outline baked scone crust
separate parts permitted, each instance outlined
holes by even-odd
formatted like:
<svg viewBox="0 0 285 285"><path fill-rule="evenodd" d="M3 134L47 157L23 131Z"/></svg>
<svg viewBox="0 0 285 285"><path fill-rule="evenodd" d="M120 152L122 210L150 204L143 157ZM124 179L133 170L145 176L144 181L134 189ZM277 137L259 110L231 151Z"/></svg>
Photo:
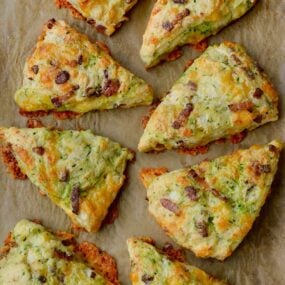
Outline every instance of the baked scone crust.
<svg viewBox="0 0 285 285"><path fill-rule="evenodd" d="M143 43L140 54L143 61L147 67L151 67L157 64L178 47L187 44L197 45L206 38L217 33L223 28L233 21L241 17L255 5L258 0L227 0L223 1L215 0L210 1L206 0L201 0L197 1L193 0L157 0L152 11L149 22L143 37Z"/></svg>
<svg viewBox="0 0 285 285"><path fill-rule="evenodd" d="M22 174L27 176L39 189L42 194L46 195L58 206L62 208L71 219L73 224L90 232L97 231L107 214L109 208L116 197L125 180L124 172L128 161L133 159L134 155L131 151L104 137L96 136L90 131L65 131L51 130L44 128L25 129L9 128L0 128L0 138L2 150L9 146L10 154L14 159L14 167L21 170Z"/></svg>
<svg viewBox="0 0 285 285"><path fill-rule="evenodd" d="M280 153L283 147L282 143L278 141L273 141L266 145L254 145L248 149L240 150L228 155L211 160L206 160L197 165L157 176L157 169L142 169L141 177L147 189L147 198L149 202L149 210L159 224L174 241L185 248L192 250L196 256L204 258L211 257L222 260L230 256L242 241L251 228L270 192L274 176L277 170Z"/></svg>
<svg viewBox="0 0 285 285"><path fill-rule="evenodd" d="M196 267L181 261L171 258L159 249L155 247L154 242L147 238L129 238L127 242L131 265L131 271L130 278L133 285L141 285L150 284L157 285L161 284L176 285L192 284L207 285L226 285L226 281L221 281L217 279Z"/></svg>
<svg viewBox="0 0 285 285"><path fill-rule="evenodd" d="M128 108L143 105L147 105L151 104L153 97L151 87L142 80L123 67L110 56L107 46L102 43L91 43L87 37L69 26L63 21L57 21L51 18L45 26L33 53L27 60L24 69L24 77L22 87L15 93L15 100L22 111L27 112L49 111L64 112L69 111L81 114L94 110L103 110L119 108Z"/></svg>
<svg viewBox="0 0 285 285"><path fill-rule="evenodd" d="M278 119L278 94L265 73L258 66L241 45L231 42L224 42L218 45L210 46L201 56L197 58L178 80L150 117L139 143L138 149L142 152L157 151L168 149L191 149L205 146L211 142L221 139L226 139L255 128Z"/></svg>
<svg viewBox="0 0 285 285"><path fill-rule="evenodd" d="M12 280L21 284L32 284L28 282L39 282L51 284L57 284L63 280L68 282L64 284L78 284L76 280L80 278L81 284L119 285L117 265L115 259L92 243L87 242L77 243L72 234L64 232L59 232L53 233L47 230L40 224L26 220L22 220L15 225L15 229L7 236L3 246L0 249L0 281L2 285ZM33 263L31 257L37 255L37 258ZM26 275L26 268L30 269Z"/></svg>

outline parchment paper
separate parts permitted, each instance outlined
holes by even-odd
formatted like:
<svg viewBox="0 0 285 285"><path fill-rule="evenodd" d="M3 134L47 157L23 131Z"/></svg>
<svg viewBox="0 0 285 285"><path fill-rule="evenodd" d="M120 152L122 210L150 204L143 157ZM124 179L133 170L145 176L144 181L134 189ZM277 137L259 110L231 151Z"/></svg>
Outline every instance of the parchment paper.
<svg viewBox="0 0 285 285"><path fill-rule="evenodd" d="M205 158L213 158L230 152L240 147L248 147L254 143L265 143L276 137L285 141L285 128L284 121L285 101L283 97L285 93L285 0L260 0L258 5L248 14L210 39L211 43L226 40L232 40L244 44L248 51L268 73L280 93L280 121L262 127L250 133L240 145L212 145L208 154L193 157L172 152L167 152L160 154L137 154L136 162L128 167L128 180L122 190L119 205L120 215L113 225L106 226L96 234L81 233L79 238L94 242L114 256L117 260L122 284L129 284L129 262L125 239L131 236L152 236L160 245L169 240L148 212L145 191L138 178L138 172L143 167L165 166L172 170L196 163ZM150 0L141 0L131 13L129 21L111 38L99 35L87 24L71 17L67 10L57 10L52 0L0 0L0 92L1 96L0 111L0 126L25 127L26 119L18 115L18 108L12 99L16 90L21 84L23 67L26 57L30 55L44 23L50 18L63 19L83 33L87 33L91 40L103 40L108 44L114 57L123 65L148 82L153 86L157 97L162 97L181 74L187 60L195 57L199 54L188 47L184 47L184 56L175 62L163 64L146 72L139 57L139 51L143 35L154 1ZM280 285L285 283L285 152L283 152L279 170L272 188L272 193L253 228L239 248L234 252L233 256L222 262L198 259L190 251L187 256L189 262L218 277L227 279L232 285ZM44 225L54 230L70 230L70 222L66 215L46 198L39 195L36 188L27 179L25 182L13 180L1 162L0 169L0 242L21 218L40 219ZM135 108L128 110L116 110L100 113L90 113L78 119L70 121L58 122L51 118L43 120L48 125L69 129L79 128L90 128L98 134L107 136L134 150L143 131L140 122L143 115L147 112L148 108Z"/></svg>

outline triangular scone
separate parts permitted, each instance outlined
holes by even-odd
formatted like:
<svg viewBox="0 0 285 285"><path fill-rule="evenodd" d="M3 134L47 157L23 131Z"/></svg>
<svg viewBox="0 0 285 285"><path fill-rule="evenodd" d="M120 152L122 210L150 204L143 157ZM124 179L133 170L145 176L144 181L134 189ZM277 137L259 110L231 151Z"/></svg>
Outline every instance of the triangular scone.
<svg viewBox="0 0 285 285"><path fill-rule="evenodd" d="M190 149L206 145L210 142L224 138L228 138L247 130L252 130L264 124L278 119L278 94L265 74L247 54L244 48L238 44L229 42L224 43L210 47L185 71L153 113L148 122L143 135L139 143L139 150L145 152L153 150L176 149Z"/></svg>
<svg viewBox="0 0 285 285"><path fill-rule="evenodd" d="M171 260L168 256L164 254L153 245L144 239L136 238L130 238L127 242L131 265L131 273L130 277L133 285L143 285L147 284L158 285L226 285L226 281L220 281L200 269L189 264L174 260Z"/></svg>
<svg viewBox="0 0 285 285"><path fill-rule="evenodd" d="M127 108L142 105L150 105L153 97L151 88L141 79L137 77L117 63L110 55L102 43L98 44L91 43L86 36L78 32L62 21L50 20L45 26L42 34L40 37L33 55L29 58L25 64L23 86L16 93L15 98L16 102L22 110L27 112L42 111L70 111L82 114L92 110L100 110L111 109L120 107Z"/></svg>
<svg viewBox="0 0 285 285"><path fill-rule="evenodd" d="M133 153L127 149L122 147L117 143L111 141L107 138L96 136L90 131L77 131L67 130L63 131L51 130L44 128L28 129L6 128L0 128L0 138L4 162L8 162L13 161L14 166L9 165L9 167L19 167L22 173L28 176L31 181L58 206L62 208L71 219L74 224L88 231L97 231L106 215L109 207L114 200L122 185L125 179L124 171L126 167L127 161L133 159Z"/></svg>
<svg viewBox="0 0 285 285"><path fill-rule="evenodd" d="M211 257L223 260L232 254L251 228L263 205L269 193L274 176L277 170L278 159L283 145L277 141L272 141L271 143L263 146L255 145L248 149L237 151L229 155L217 158L211 161L206 161L194 166L160 175L158 171L149 169L143 170L141 174L142 179L147 189L147 197L149 201L149 210L161 226L171 238L180 245L191 250L199 257Z"/></svg>
<svg viewBox="0 0 285 285"><path fill-rule="evenodd" d="M113 34L121 25L125 21L128 19L125 15L137 2L137 0L115 0L117 1L104 0L55 0L57 7L62 8L66 8L70 9L74 17L85 20L88 23L94 26L98 32L102 33L109 36Z"/></svg>
<svg viewBox="0 0 285 285"><path fill-rule="evenodd" d="M26 220L21 220L15 227L6 240L4 245L0 250L0 284L20 284L24 285L37 284L62 284L71 285L75 284L88 285L119 285L117 269L115 260L109 255L98 248L93 244L85 242L81 244L77 244L72 235L64 232L59 232L54 234L47 230L42 225ZM85 250L88 246L88 251Z"/></svg>
<svg viewBox="0 0 285 285"><path fill-rule="evenodd" d="M145 33L143 37L143 43L140 54L143 61L147 67L151 67L157 64L176 48L188 44L197 44L206 38L217 33L231 22L241 17L249 10L253 7L257 0L241 0L237 1L229 0L198 0L157 0L155 4Z"/></svg>

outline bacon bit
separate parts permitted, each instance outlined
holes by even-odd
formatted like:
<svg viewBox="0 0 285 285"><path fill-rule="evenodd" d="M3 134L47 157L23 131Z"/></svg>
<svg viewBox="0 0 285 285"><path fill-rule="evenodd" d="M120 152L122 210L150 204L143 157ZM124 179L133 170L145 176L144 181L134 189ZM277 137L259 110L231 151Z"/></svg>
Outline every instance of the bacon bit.
<svg viewBox="0 0 285 285"><path fill-rule="evenodd" d="M241 132L230 137L230 140L232 144L237 144L243 141L247 135L247 131L245 130Z"/></svg>
<svg viewBox="0 0 285 285"><path fill-rule="evenodd" d="M192 91L197 91L198 86L197 85L195 82L189 80L189 82L187 84L190 88Z"/></svg>
<svg viewBox="0 0 285 285"><path fill-rule="evenodd" d="M179 4L185 4L187 0L173 0L174 3Z"/></svg>
<svg viewBox="0 0 285 285"><path fill-rule="evenodd" d="M22 117L23 116L30 118L34 118L46 116L51 112L49 111L26 111L22 109L19 109L19 113Z"/></svg>
<svg viewBox="0 0 285 285"><path fill-rule="evenodd" d="M154 276L150 276L146 274L143 274L142 278L140 279L146 284L151 284L154 279Z"/></svg>
<svg viewBox="0 0 285 285"><path fill-rule="evenodd" d="M79 56L77 60L78 65L82 65L83 61L83 55L82 54L80 55Z"/></svg>
<svg viewBox="0 0 285 285"><path fill-rule="evenodd" d="M261 115L257 115L255 119L254 118L254 122L259 123L261 123L263 119L263 116Z"/></svg>
<svg viewBox="0 0 285 285"><path fill-rule="evenodd" d="M179 58L183 55L183 53L182 49L178 48L168 54L166 58L166 61L174 61Z"/></svg>
<svg viewBox="0 0 285 285"><path fill-rule="evenodd" d="M270 165L267 164L263 165L258 162L254 162L252 165L253 168L256 175L258 175L258 176L264 173L266 173L266 174L271 172L271 168Z"/></svg>
<svg viewBox="0 0 285 285"><path fill-rule="evenodd" d="M196 201L198 200L197 191L193 186L188 186L183 190L185 190L187 197L192 201Z"/></svg>
<svg viewBox="0 0 285 285"><path fill-rule="evenodd" d="M101 25L97 25L96 28L97 32L104 34L105 34L106 28L105 26Z"/></svg>
<svg viewBox="0 0 285 285"><path fill-rule="evenodd" d="M279 152L276 146L269 144L269 151L276 153L278 153Z"/></svg>
<svg viewBox="0 0 285 285"><path fill-rule="evenodd" d="M194 45L192 45L192 48L199 52L203 52L207 49L209 44L208 45L208 40L207 38L198 43Z"/></svg>
<svg viewBox="0 0 285 285"><path fill-rule="evenodd" d="M183 147L177 151L180 153L186 154L194 156L207 153L209 149L209 146L207 145L203 146L198 146L193 148L189 148Z"/></svg>
<svg viewBox="0 0 285 285"><path fill-rule="evenodd" d="M250 69L246 67L242 67L242 69L246 74L249 79L254 80L255 78L255 74Z"/></svg>
<svg viewBox="0 0 285 285"><path fill-rule="evenodd" d="M72 255L68 255L68 254L58 249L55 249L54 251L54 255L59 258L62 259L69 261L70 261L74 258L73 257Z"/></svg>
<svg viewBox="0 0 285 285"><path fill-rule="evenodd" d="M184 67L184 71L186 71L194 62L194 61L192 58L190 61L189 59L186 63Z"/></svg>
<svg viewBox="0 0 285 285"><path fill-rule="evenodd" d="M180 210L178 206L175 203L168 199L164 198L160 200L161 205L168 210L172 212L176 215L179 215L180 214Z"/></svg>
<svg viewBox="0 0 285 285"><path fill-rule="evenodd" d="M194 108L194 105L191 103L187 103L185 108L182 110L177 119L173 122L172 126L174 129L178 129L182 127L185 123L188 118L192 112Z"/></svg>
<svg viewBox="0 0 285 285"><path fill-rule="evenodd" d="M39 146L38 147L34 147L33 146L32 151L41 156L45 153L45 149L43 147Z"/></svg>
<svg viewBox="0 0 285 285"><path fill-rule="evenodd" d="M168 256L170 260L184 262L186 261L185 251L183 249L179 248L177 248L175 249L172 244L168 243L167 243L163 246L162 251L162 252Z"/></svg>
<svg viewBox="0 0 285 285"><path fill-rule="evenodd" d="M69 171L66 169L64 169L60 171L58 177L58 178L60 182L64 182L68 181L69 177Z"/></svg>
<svg viewBox="0 0 285 285"><path fill-rule="evenodd" d="M208 226L206 222L204 221L200 221L202 222L196 222L195 225L199 234L203 237L208 237L209 233L208 235Z"/></svg>
<svg viewBox="0 0 285 285"><path fill-rule="evenodd" d="M80 188L78 186L74 186L76 187L73 187L71 194L71 196L70 201L71 199L72 212L77 215L78 215L79 211L79 205L80 207L79 203L80 195Z"/></svg>
<svg viewBox="0 0 285 285"><path fill-rule="evenodd" d="M46 283L47 281L46 277L42 275L38 277L38 279L40 282L41 283Z"/></svg>
<svg viewBox="0 0 285 285"><path fill-rule="evenodd" d="M220 199L225 202L227 201L227 197L226 197L221 193L217 190L213 188L211 188L210 191L214 196Z"/></svg>
<svg viewBox="0 0 285 285"><path fill-rule="evenodd" d="M264 93L264 91L262 89L258 88L257 88L254 93L253 96L255 98L260 99Z"/></svg>
<svg viewBox="0 0 285 285"><path fill-rule="evenodd" d="M176 18L174 19L172 23L173 25L177 25L180 22L186 17L190 15L190 10L187 8L185 9L181 12L177 14Z"/></svg>
<svg viewBox="0 0 285 285"><path fill-rule="evenodd" d="M101 86L96 86L98 87L88 87L85 91L86 96L89 97L100 97L102 94L102 90Z"/></svg>
<svg viewBox="0 0 285 285"><path fill-rule="evenodd" d="M164 29L169 32L174 29L174 25L169 21L167 21L162 24L163 29Z"/></svg>
<svg viewBox="0 0 285 285"><path fill-rule="evenodd" d="M65 111L59 112L53 111L52 113L54 117L55 118L59 120L73 119L79 116L80 116L80 114L75 112L69 111Z"/></svg>
<svg viewBox="0 0 285 285"><path fill-rule="evenodd" d="M53 18L51 19L47 22L47 27L48 29L52 29L56 22L57 21Z"/></svg>
<svg viewBox="0 0 285 285"><path fill-rule="evenodd" d="M13 153L12 145L10 144L6 144L8 145L3 146L0 148L2 159L4 163L7 167L9 171L13 176L15 179L24 180L28 177L21 171L21 170L15 157Z"/></svg>
<svg viewBox="0 0 285 285"><path fill-rule="evenodd" d="M33 65L35 66L31 66L33 67L31 68L34 74L38 74L39 70L39 66L37 65Z"/></svg>
<svg viewBox="0 0 285 285"><path fill-rule="evenodd" d="M108 97L112 96L117 93L120 87L120 85L121 85L119 80L117 79L108 79L103 88L103 92L106 97Z"/></svg>
<svg viewBox="0 0 285 285"><path fill-rule="evenodd" d="M111 55L110 49L109 48L106 43L105 43L101 41L97 41L96 43L99 47L101 49L107 53L107 54Z"/></svg>
<svg viewBox="0 0 285 285"><path fill-rule="evenodd" d="M40 128L44 126L41 121L36 119L30 118L28 119L26 124L27 128Z"/></svg>
<svg viewBox="0 0 285 285"><path fill-rule="evenodd" d="M239 111L246 110L251 111L252 107L254 106L252 102L250 101L244 101L246 102L236 103L228 105L229 109L233 112L237 112Z"/></svg>
<svg viewBox="0 0 285 285"><path fill-rule="evenodd" d="M64 84L69 80L70 76L70 75L67 71L63 70L64 71L60 71L57 75L55 79L55 83L59 85Z"/></svg>

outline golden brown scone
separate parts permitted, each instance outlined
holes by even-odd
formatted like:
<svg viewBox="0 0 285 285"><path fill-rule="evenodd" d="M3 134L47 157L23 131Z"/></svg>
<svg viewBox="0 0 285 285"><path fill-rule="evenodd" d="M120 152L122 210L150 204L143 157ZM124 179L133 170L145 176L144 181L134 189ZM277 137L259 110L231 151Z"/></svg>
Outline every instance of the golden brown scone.
<svg viewBox="0 0 285 285"><path fill-rule="evenodd" d="M181 52L176 48L188 44L195 45L197 50L203 50L205 47L205 39L208 37L217 33L223 28L233 21L241 17L254 6L257 0L210 0L157 0L152 11L148 25L143 38L143 44L140 53L142 59L146 67L150 67L154 66L163 60L173 60L181 56Z"/></svg>
<svg viewBox="0 0 285 285"><path fill-rule="evenodd" d="M220 44L211 46L199 57L193 63L181 76L152 114L147 124L138 146L139 151L143 152L167 150L171 149L186 150L190 154L203 153L207 151L207 144L220 139L229 139L236 144L243 139L247 131L252 130L267 123L278 120L278 94L267 76L257 65L241 45L231 42L224 42Z"/></svg>
<svg viewBox="0 0 285 285"><path fill-rule="evenodd" d="M226 285L227 282L216 279L200 269L184 262L171 258L158 249L151 243L147 242L146 238L129 238L127 242L131 265L131 271L130 278L133 285L146 285L144 284L159 285L163 284L172 285L221 285Z"/></svg>
<svg viewBox="0 0 285 285"><path fill-rule="evenodd" d="M74 17L85 21L95 27L97 31L103 34L110 36L120 27L122 23L128 19L126 16L127 12L132 9L137 2L137 0L110 0L106 1L98 0L55 0L56 6L59 8L65 8L69 9L72 13Z"/></svg>
<svg viewBox="0 0 285 285"><path fill-rule="evenodd" d="M107 214L109 208L115 199L125 180L124 172L128 161L132 160L134 156L133 152L104 137L94 135L91 131L55 130L44 128L21 129L15 128L0 128L0 143L2 147L2 156L10 171L19 178L27 177L39 188L40 192L48 196L52 202L64 210L71 219L73 224L90 232L94 232L98 230ZM7 148L9 151L7 156Z"/></svg>
<svg viewBox="0 0 285 285"><path fill-rule="evenodd" d="M222 260L230 256L246 236L260 212L270 192L274 176L277 170L280 153L283 147L282 143L275 140L266 145L255 145L247 149L237 151L229 155L222 156L212 160L207 160L196 165L157 176L154 170L142 171L143 184L147 186L147 198L150 212L165 231L177 244L193 251L199 257L205 258L210 257ZM159 168L157 173L161 173Z"/></svg>
<svg viewBox="0 0 285 285"><path fill-rule="evenodd" d="M116 61L112 58L106 45L100 42L94 43L90 42L86 35L80 33L68 25L63 21L58 21L52 19L47 22L39 39L33 53L27 60L24 69L24 77L22 87L15 93L15 100L21 111L20 113L27 116L34 111L35 116L45 115L51 112L58 112L60 120L68 117L83 114L90 111L96 111L120 108L127 108L144 105L149 105L152 103L153 95L151 87L142 80L123 67Z"/></svg>
<svg viewBox="0 0 285 285"><path fill-rule="evenodd" d="M15 227L6 240L4 246L0 251L0 284L21 284L25 285L34 284L60 284L75 285L79 284L86 285L119 285L116 262L112 257L98 248L94 245L86 242L78 245L71 234L63 232L56 233L54 234L46 229L42 225L26 220L21 220ZM88 247L89 252L85 252Z"/></svg>

